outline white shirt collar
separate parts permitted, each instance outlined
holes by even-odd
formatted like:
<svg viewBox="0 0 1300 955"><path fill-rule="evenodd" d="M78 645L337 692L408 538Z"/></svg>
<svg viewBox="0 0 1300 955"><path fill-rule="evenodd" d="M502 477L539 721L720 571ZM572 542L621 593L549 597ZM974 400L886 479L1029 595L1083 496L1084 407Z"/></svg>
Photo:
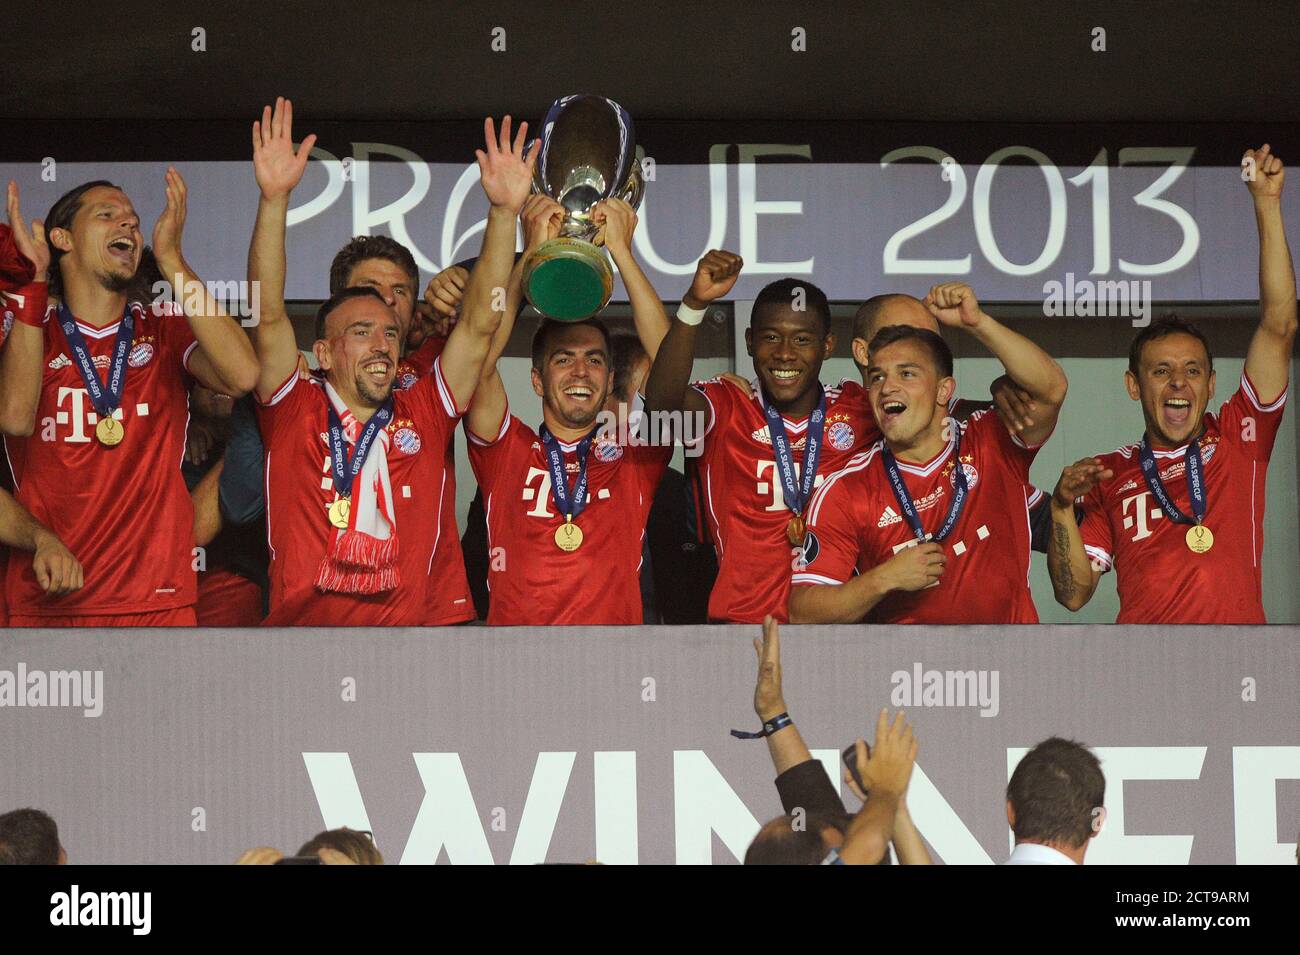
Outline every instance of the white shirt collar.
<svg viewBox="0 0 1300 955"><path fill-rule="evenodd" d="M1073 860L1059 851L1048 846L1033 843L1024 842L1016 844L1006 865L1076 865Z"/></svg>

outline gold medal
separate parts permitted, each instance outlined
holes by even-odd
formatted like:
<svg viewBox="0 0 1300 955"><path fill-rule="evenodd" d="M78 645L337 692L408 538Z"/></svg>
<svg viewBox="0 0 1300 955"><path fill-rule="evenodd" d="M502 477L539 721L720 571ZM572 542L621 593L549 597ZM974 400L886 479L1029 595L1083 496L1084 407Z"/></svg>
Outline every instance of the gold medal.
<svg viewBox="0 0 1300 955"><path fill-rule="evenodd" d="M347 498L339 498L332 503L329 508L329 518L332 525L337 528L342 529L347 529L350 511L350 500Z"/></svg>
<svg viewBox="0 0 1300 955"><path fill-rule="evenodd" d="M567 553L575 551L583 544L583 531L570 520L556 528L554 539L558 548Z"/></svg>
<svg viewBox="0 0 1300 955"><path fill-rule="evenodd" d="M110 417L99 418L96 425L95 432L97 440L106 447L112 447L117 445L123 440L124 430L120 422Z"/></svg>
<svg viewBox="0 0 1300 955"><path fill-rule="evenodd" d="M1214 538L1210 529L1202 524L1197 524L1189 528L1186 534L1186 545L1194 554L1204 554L1212 548L1214 543Z"/></svg>
<svg viewBox="0 0 1300 955"><path fill-rule="evenodd" d="M806 526L804 521L800 515L795 515L789 521L786 528L786 536L791 545L802 548L806 534Z"/></svg>

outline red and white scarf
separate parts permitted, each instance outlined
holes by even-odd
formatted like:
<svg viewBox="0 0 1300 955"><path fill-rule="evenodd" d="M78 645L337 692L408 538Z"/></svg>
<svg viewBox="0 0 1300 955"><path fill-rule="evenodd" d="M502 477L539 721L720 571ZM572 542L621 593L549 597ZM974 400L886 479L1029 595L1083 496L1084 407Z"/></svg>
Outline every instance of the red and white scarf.
<svg viewBox="0 0 1300 955"><path fill-rule="evenodd" d="M385 429L380 429L360 472L353 483L347 528L334 528L327 555L321 564L314 585L322 591L342 593L371 594L394 590L400 583L400 573L397 565L398 549L397 525L387 461L390 437ZM323 386L341 422L347 442L353 448L364 426L349 410L327 381Z"/></svg>

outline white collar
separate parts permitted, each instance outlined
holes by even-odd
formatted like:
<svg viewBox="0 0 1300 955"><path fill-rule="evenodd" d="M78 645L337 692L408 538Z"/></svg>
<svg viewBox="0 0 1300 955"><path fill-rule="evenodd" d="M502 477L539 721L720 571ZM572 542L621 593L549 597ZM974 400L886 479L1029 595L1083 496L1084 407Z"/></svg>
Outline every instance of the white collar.
<svg viewBox="0 0 1300 955"><path fill-rule="evenodd" d="M1057 850L1045 845L1026 842L1017 843L1006 864L1011 865L1075 865L1074 860Z"/></svg>

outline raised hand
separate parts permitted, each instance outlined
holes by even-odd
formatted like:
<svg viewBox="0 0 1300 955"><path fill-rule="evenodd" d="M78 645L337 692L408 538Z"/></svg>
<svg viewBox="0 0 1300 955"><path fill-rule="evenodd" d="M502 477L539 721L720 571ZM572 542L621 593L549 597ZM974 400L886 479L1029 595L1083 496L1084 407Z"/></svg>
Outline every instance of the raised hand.
<svg viewBox="0 0 1300 955"><path fill-rule="evenodd" d="M698 263L693 282L683 301L690 308L700 308L728 294L736 283L743 267L743 261L739 255L723 250L710 250Z"/></svg>
<svg viewBox="0 0 1300 955"><path fill-rule="evenodd" d="M1002 375L991 384L990 391L997 414L1006 425L1018 432L1034 425L1033 414L1037 407L1029 393L1020 388L1006 375Z"/></svg>
<svg viewBox="0 0 1300 955"><path fill-rule="evenodd" d="M14 179L8 182L7 201L7 213L16 249L35 266L34 281L45 281L51 258L50 249L47 242L43 223L39 220L34 220L29 223L23 217L20 209L19 188Z"/></svg>
<svg viewBox="0 0 1300 955"><path fill-rule="evenodd" d="M874 746L868 751L863 741L859 740L857 752L859 772L869 792L887 792L901 796L906 792L918 750L918 744L902 710L898 712L892 724L888 723L888 709L882 709L879 715Z"/></svg>
<svg viewBox="0 0 1300 955"><path fill-rule="evenodd" d="M546 194L538 193L529 197L521 209L520 218L524 234L525 251L530 250L545 241L558 237L565 217L565 208Z"/></svg>
<svg viewBox="0 0 1300 955"><path fill-rule="evenodd" d="M1283 162L1276 156L1271 154L1270 145L1266 143L1256 150L1247 150L1242 158L1243 174L1252 197L1276 199L1281 195L1284 178ZM1253 164L1253 176L1250 175Z"/></svg>
<svg viewBox="0 0 1300 955"><path fill-rule="evenodd" d="M254 169L257 182L264 198L271 199L287 196L301 180L312 148L317 140L316 134L307 135L295 153L292 135L293 110L291 101L277 96L274 112L270 106L264 107L262 119L253 123L252 128Z"/></svg>
<svg viewBox="0 0 1300 955"><path fill-rule="evenodd" d="M596 203L592 208L591 221L601 227L595 240L596 244L603 244L612 253L630 252L632 239L638 220L636 213L626 201L616 197Z"/></svg>
<svg viewBox="0 0 1300 955"><path fill-rule="evenodd" d="M1109 480L1113 477L1113 471L1104 467L1098 459L1090 457L1080 460L1064 469L1053 494L1053 504L1063 510L1073 508L1076 500L1086 495L1099 482Z"/></svg>
<svg viewBox="0 0 1300 955"><path fill-rule="evenodd" d="M779 625L770 615L764 618L762 640L755 638L753 642L758 658L759 667L754 697L755 710L760 719L766 721L787 711L783 697L780 652Z"/></svg>
<svg viewBox="0 0 1300 955"><path fill-rule="evenodd" d="M981 322L984 316L971 286L964 283L943 283L933 287L922 302L939 323L952 327L962 327L973 328Z"/></svg>
<svg viewBox="0 0 1300 955"><path fill-rule="evenodd" d="M502 121L499 139L496 133L493 121L490 116L484 120L485 149L476 151L476 156L481 172L482 187L490 203L495 207L507 209L513 214L518 214L530 194L533 171L539 151L539 141L533 142L525 158L527 123L521 123L512 146L511 139L511 117L507 115Z"/></svg>
<svg viewBox="0 0 1300 955"><path fill-rule="evenodd" d="M430 279L424 294L424 300L435 315L446 321L454 322L459 316L460 309L469 275L469 271L460 266L452 265L438 273Z"/></svg>
<svg viewBox="0 0 1300 955"><path fill-rule="evenodd" d="M166 175L166 204L153 229L152 248L158 264L164 276L169 282L174 280L175 273L180 270L183 259L181 241L187 214L187 188L182 177L174 167L169 166Z"/></svg>

